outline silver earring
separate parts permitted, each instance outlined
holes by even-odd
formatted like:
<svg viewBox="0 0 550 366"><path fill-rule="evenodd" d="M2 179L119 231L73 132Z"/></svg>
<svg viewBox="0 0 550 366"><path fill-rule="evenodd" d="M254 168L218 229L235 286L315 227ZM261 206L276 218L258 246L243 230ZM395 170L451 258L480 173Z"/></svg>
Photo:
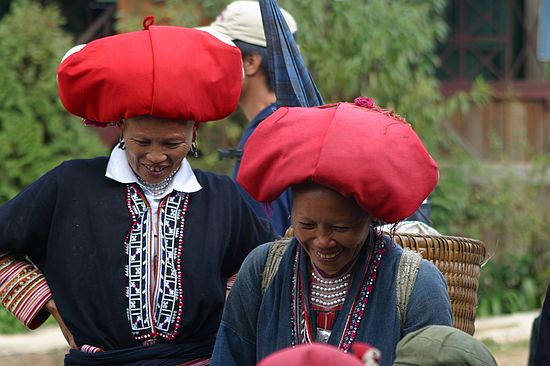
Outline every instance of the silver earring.
<svg viewBox="0 0 550 366"><path fill-rule="evenodd" d="M192 154L194 158L198 158L198 148L196 142L193 141L191 145L191 147L190 151Z"/></svg>
<svg viewBox="0 0 550 366"><path fill-rule="evenodd" d="M125 141L123 137L122 138L122 134L119 138L118 143L118 148L122 150L125 150L126 146L125 148Z"/></svg>

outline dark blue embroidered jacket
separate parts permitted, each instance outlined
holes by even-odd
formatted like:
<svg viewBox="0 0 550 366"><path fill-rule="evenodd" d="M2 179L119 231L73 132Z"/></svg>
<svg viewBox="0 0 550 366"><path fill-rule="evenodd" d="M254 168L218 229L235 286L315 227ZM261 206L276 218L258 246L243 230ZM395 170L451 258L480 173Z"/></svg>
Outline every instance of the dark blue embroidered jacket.
<svg viewBox="0 0 550 366"><path fill-rule="evenodd" d="M262 297L261 290L261 277L266 260L269 244L258 247L248 256L238 274L225 308L211 363L212 366L252 366L265 357L278 350L291 346L294 337L291 316L293 304L292 299L292 277L295 252L299 243L293 239L282 257L278 272ZM405 325L401 330L396 303L396 274L402 250L399 246L394 246L387 236L385 242L386 254L382 257L375 282L357 332L356 341L366 342L378 348L383 355L381 366L391 366L395 357L395 348L399 340L407 334L428 325L452 325L451 307L445 279L439 270L430 262L423 260L409 301ZM369 245L365 244L359 257L352 278L352 282L345 302L335 321L328 343L337 346L346 328L346 322L356 300L355 296L362 285L362 273L368 263ZM298 248L300 255L299 269L302 276L307 277L309 258L302 248ZM311 331L316 332L315 318L310 313ZM307 294L309 285L305 279L303 292ZM305 302L307 307L307 296Z"/></svg>
<svg viewBox="0 0 550 366"><path fill-rule="evenodd" d="M108 158L67 161L46 174L0 208L0 251L8 251L20 257L28 256L44 273L60 313L79 346L86 344L102 348L107 351L122 350L137 346L132 352L145 348L154 353L155 346L142 347L129 322L129 307L151 305L129 302L127 294L129 282L127 272L130 261L126 246L132 222L127 203L128 195L127 186L104 177ZM177 272L163 273L163 277L176 275L180 285L165 291L181 295L175 311L164 318L172 332L178 316L179 327L176 337L170 342L159 336L157 343L177 344L173 357L166 361L172 364L204 356L209 356L219 324L225 297L227 278L236 272L247 254L259 244L273 240L276 236L267 222L258 219L238 193L236 185L230 178L195 170L195 174L203 189L190 195L184 222L175 228L183 243L176 242L177 249L181 251L181 265ZM137 291L152 291L157 285L144 274L142 283L136 282ZM152 365L161 365L162 356L152 354ZM150 304L163 300L144 293ZM157 345L160 353L169 356L165 345ZM176 251L167 253L163 260L170 261ZM133 255L146 255L138 250Z"/></svg>

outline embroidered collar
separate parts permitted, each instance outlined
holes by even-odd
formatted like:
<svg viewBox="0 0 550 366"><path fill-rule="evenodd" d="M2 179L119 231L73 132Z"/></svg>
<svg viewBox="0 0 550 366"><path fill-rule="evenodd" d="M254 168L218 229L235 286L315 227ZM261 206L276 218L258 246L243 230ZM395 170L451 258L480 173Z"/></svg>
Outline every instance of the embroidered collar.
<svg viewBox="0 0 550 366"><path fill-rule="evenodd" d="M129 164L124 151L118 148L118 146L112 150L105 174L106 177L123 184L135 183L139 184L138 179ZM164 196L170 193L174 190L187 193L199 191L202 187L197 180L187 159L183 159L182 163L178 171L175 175L171 183L167 188L163 195Z"/></svg>

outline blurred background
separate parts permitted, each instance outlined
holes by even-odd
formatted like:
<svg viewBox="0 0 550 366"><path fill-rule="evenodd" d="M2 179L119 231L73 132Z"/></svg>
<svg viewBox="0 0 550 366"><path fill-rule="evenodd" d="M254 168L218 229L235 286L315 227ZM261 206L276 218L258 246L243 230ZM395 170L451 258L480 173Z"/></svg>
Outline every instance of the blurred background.
<svg viewBox="0 0 550 366"><path fill-rule="evenodd" d="M360 95L373 97L378 105L393 109L406 118L420 135L440 167L440 183L431 197L433 226L443 234L469 237L484 240L491 257L481 270L477 318L536 311L540 308L550 277L550 7L548 0L319 0L311 1L279 0L278 4L292 13L298 23L297 39L303 56L326 102L349 101ZM155 23L192 27L209 24L230 0L40 0L0 0L0 205L43 173L66 159L107 154L119 136L115 127L99 129L83 126L77 118L66 113L57 98L56 69L62 55L72 46L116 33L139 30L144 16L155 15ZM217 148L235 148L246 122L242 115L236 114L222 122L208 123L201 127L199 144L200 156L191 162L193 166L230 175L234 161L218 159ZM26 331L8 314L0 308L0 333L8 334ZM518 345L525 352L527 340Z"/></svg>

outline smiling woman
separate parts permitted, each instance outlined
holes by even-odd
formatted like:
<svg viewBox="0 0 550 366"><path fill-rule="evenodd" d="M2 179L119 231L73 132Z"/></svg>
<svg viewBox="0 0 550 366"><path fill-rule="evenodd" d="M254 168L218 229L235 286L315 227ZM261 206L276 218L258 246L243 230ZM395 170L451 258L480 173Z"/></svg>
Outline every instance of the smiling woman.
<svg viewBox="0 0 550 366"><path fill-rule="evenodd" d="M121 141L124 145L128 162L135 174L146 184L161 184L172 178L179 168L183 160L191 149L192 142L196 139L196 127L194 121L170 120L148 116L140 116L121 121L118 125L121 130Z"/></svg>
<svg viewBox="0 0 550 366"><path fill-rule="evenodd" d="M393 112L381 109L364 98L357 98L355 104L345 103L314 108L281 108L261 123L245 146L237 181L259 202L270 202L288 187L292 187L294 198L291 221L294 234L293 239L265 244L252 251L241 267L225 308L212 359L212 365L254 365L260 360L281 349L305 343L325 342L347 353L356 341L369 343L382 352L381 366L389 366L394 362L396 345L402 337L427 325L451 325L451 306L444 277L434 265L409 251L405 251L374 226L379 220L393 224L404 219L414 212L435 187L438 179L437 166L409 124Z"/></svg>
<svg viewBox="0 0 550 366"><path fill-rule="evenodd" d="M65 357L65 365L176 365L205 365L211 355L225 297L227 279L236 272L247 254L259 244L273 240L276 236L268 223L258 219L240 195L235 183L230 178L192 169L187 157L196 138L197 124L226 117L236 108L240 93L242 60L238 49L200 30L152 25L152 18L146 18L143 30L100 39L71 50L58 67L58 95L67 110L95 126L118 124L122 138L109 157L67 161L47 173L0 208L0 303L30 327L39 326L50 313L54 315L72 349ZM189 88L179 87L184 81Z"/></svg>
<svg viewBox="0 0 550 366"><path fill-rule="evenodd" d="M294 186L293 189L294 201L292 213L292 226L294 230L294 234L310 258L314 268L327 275L334 276L357 258L368 237L372 220L356 203L353 199L347 198L332 190L321 185L309 182Z"/></svg>

